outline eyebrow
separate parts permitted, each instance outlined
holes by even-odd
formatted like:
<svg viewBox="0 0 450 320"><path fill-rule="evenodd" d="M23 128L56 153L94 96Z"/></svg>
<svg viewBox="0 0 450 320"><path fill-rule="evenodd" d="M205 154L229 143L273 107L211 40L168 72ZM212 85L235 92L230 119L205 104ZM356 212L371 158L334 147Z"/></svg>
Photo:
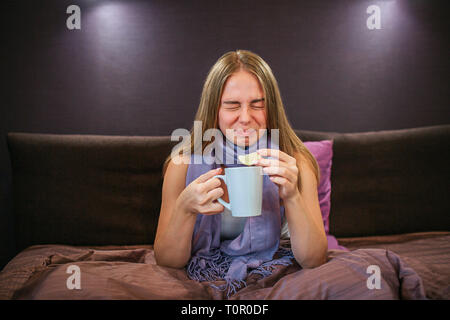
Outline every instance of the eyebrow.
<svg viewBox="0 0 450 320"><path fill-rule="evenodd" d="M223 104L240 104L240 102L239 101L235 101L229 100L231 101L223 101ZM263 98L258 98L260 99L255 99L250 102L251 103L255 103L265 101L265 99Z"/></svg>

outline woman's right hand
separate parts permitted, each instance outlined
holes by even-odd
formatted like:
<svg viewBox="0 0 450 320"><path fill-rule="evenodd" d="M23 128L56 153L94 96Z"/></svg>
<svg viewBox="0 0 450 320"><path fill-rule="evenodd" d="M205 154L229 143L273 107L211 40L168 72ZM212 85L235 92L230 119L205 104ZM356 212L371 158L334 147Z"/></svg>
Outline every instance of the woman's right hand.
<svg viewBox="0 0 450 320"><path fill-rule="evenodd" d="M193 181L182 191L177 200L177 205L182 207L184 211L193 214L201 213L202 214L216 214L220 213L224 210L224 206L217 201L217 199L224 195L224 191L221 187L221 182L219 178L212 178L216 175L221 174L223 168L217 168L209 171L203 174Z"/></svg>

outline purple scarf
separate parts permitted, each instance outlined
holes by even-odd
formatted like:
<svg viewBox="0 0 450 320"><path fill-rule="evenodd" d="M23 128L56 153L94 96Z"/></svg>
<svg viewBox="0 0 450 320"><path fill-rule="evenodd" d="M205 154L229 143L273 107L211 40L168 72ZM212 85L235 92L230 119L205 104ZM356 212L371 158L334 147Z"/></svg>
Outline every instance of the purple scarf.
<svg viewBox="0 0 450 320"><path fill-rule="evenodd" d="M260 216L247 218L243 231L239 236L232 240L221 241L220 235L221 229L221 214L209 215L198 214L193 233L191 258L187 266L187 273L190 279L201 281L207 281L226 280L225 284L220 286L210 285L222 291L227 290L227 298L246 284L245 280L249 274L258 274L265 277L271 274L275 265L290 265L294 257L291 251L279 247L281 227L284 216L284 209L280 204L278 186L271 181L268 175L264 175L263 180L262 214ZM238 155L254 152L258 148L279 148L264 135L259 141L249 148L242 149L224 137L222 143L217 143L210 156L192 155L186 178L186 186L207 171L218 168L222 162L228 167L235 167L242 166L237 159ZM233 160L233 164L229 164L230 156ZM221 154L221 159L215 155ZM274 259L275 254L280 258Z"/></svg>

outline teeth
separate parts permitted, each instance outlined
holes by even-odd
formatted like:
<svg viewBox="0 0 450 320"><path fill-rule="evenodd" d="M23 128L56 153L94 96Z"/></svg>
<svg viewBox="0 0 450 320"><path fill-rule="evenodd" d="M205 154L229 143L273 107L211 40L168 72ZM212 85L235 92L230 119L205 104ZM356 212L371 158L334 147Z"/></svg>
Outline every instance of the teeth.
<svg viewBox="0 0 450 320"><path fill-rule="evenodd" d="M261 157L258 153L254 152L247 155L242 155L238 156L238 160L243 164L249 166L256 164L257 162Z"/></svg>
<svg viewBox="0 0 450 320"><path fill-rule="evenodd" d="M251 129L244 129L246 130L242 129L240 129L236 131L238 132L236 133L241 134L248 134L253 132L253 130Z"/></svg>

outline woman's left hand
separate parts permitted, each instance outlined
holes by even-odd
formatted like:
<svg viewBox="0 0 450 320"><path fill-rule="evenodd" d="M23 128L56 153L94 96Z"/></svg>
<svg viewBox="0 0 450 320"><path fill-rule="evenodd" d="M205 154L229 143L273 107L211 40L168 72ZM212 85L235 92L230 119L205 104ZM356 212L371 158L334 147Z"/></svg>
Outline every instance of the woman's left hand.
<svg viewBox="0 0 450 320"><path fill-rule="evenodd" d="M284 201L294 197L299 194L298 187L298 168L296 159L279 150L271 149L260 149L256 152L263 157L271 157L274 159L269 159L263 158L259 159L256 165L263 167L263 172L271 177L269 179L279 186L279 196Z"/></svg>

